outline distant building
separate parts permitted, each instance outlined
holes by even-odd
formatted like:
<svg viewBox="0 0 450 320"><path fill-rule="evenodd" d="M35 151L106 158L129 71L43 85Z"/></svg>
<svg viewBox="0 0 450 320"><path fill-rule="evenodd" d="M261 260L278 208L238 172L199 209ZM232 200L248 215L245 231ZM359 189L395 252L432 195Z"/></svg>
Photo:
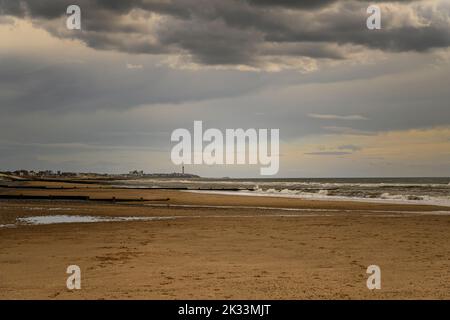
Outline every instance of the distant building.
<svg viewBox="0 0 450 320"><path fill-rule="evenodd" d="M77 173L69 172L62 172L58 175L65 177L76 177L77 175Z"/></svg>
<svg viewBox="0 0 450 320"><path fill-rule="evenodd" d="M23 177L21 176L28 176L28 171L26 170L17 170L13 172L15 175Z"/></svg>
<svg viewBox="0 0 450 320"><path fill-rule="evenodd" d="M129 175L133 176L140 177L144 176L144 172L143 170L137 171L139 170L132 170L134 171L130 171L129 174Z"/></svg>
<svg viewBox="0 0 450 320"><path fill-rule="evenodd" d="M49 176L53 175L53 171L51 170L47 170L43 171L39 171L38 174L40 176Z"/></svg>

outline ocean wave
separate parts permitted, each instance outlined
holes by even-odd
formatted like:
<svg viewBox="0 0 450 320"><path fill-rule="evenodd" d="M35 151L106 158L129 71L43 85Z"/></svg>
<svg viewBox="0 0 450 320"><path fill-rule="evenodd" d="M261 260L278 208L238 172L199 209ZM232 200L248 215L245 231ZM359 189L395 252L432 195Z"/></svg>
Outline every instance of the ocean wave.
<svg viewBox="0 0 450 320"><path fill-rule="evenodd" d="M261 187L269 188L274 187L284 187L291 189L307 187L322 188L326 189L340 187L353 187L376 188L395 188L399 187L410 188L450 188L450 182L434 183L412 182L345 182L341 181L337 182L315 181L286 181L278 180L268 181L248 180L228 179L230 180L216 179L191 180L187 179L173 179L156 178L152 179L130 180L124 180L117 184L117 186L121 186L146 187L150 186L155 187L155 183L159 183L160 186L177 184L188 185L230 185L246 187L252 187L256 188Z"/></svg>
<svg viewBox="0 0 450 320"><path fill-rule="evenodd" d="M265 180L261 179L205 179L148 179L138 181L134 180L127 185L153 187L158 186L172 188L184 188L190 190L205 190L230 191L236 195L236 191L223 189L240 189L239 194L243 195L247 193L254 196L296 197L298 198L328 200L345 200L410 203L433 204L450 206L450 178L353 178L303 179L288 180L278 179Z"/></svg>
<svg viewBox="0 0 450 320"><path fill-rule="evenodd" d="M305 192L296 190L284 189L280 190L272 189L262 190L264 189L258 189L254 191L218 191L196 190L188 190L188 192L208 193L230 195L248 196L277 197L295 198L313 200L351 201L374 202L401 204L421 204L445 206L450 206L450 196L444 197L422 196L403 194L405 195L384 193L378 196L371 195L361 196L352 196L330 195L328 190L320 190L317 192Z"/></svg>

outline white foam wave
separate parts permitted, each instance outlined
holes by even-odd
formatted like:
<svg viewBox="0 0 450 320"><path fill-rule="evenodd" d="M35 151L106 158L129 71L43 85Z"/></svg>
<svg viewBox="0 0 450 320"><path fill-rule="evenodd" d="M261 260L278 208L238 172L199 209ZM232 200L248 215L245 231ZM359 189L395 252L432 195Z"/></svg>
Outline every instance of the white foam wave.
<svg viewBox="0 0 450 320"><path fill-rule="evenodd" d="M231 180L212 179L198 180L176 179L159 179L140 179L137 185L136 180L124 180L115 186L120 187L118 186L125 187L128 183L128 188L132 184L133 187L144 187L145 184L153 184L157 182L164 184L166 183L173 184L173 183L207 185L213 184L228 185L238 185L250 187L254 186L257 190L261 185L270 189L270 186L284 186L288 188L293 186L323 188L323 189L341 187L365 187L369 188L396 187L428 187L445 188L450 187L450 183L416 183L394 182L334 182L312 181L259 181Z"/></svg>
<svg viewBox="0 0 450 320"><path fill-rule="evenodd" d="M272 197L295 198L311 200L321 200L344 201L372 202L379 203L406 204L421 204L445 206L450 207L450 197L415 196L413 195L392 195L388 193L384 193L378 198L369 198L355 197L337 196L329 195L329 191L325 189L320 190L316 193L309 193L297 190L284 189L280 190L270 189L264 190L258 189L254 191L219 191L197 190L185 190L185 192L207 193L214 194L249 196Z"/></svg>

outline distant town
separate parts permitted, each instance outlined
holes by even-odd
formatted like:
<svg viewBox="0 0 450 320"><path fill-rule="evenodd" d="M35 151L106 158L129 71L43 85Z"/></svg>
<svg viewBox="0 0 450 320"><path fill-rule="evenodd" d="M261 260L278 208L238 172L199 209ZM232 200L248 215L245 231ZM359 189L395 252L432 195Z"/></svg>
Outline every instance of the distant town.
<svg viewBox="0 0 450 320"><path fill-rule="evenodd" d="M56 179L60 178L63 179L67 178L90 179L130 179L153 178L200 178L200 176L192 174L184 173L184 167L182 172L164 173L146 173L142 170L134 170L124 174L118 174L96 173L89 172L85 173L75 172L68 172L48 170L39 171L29 170L4 171L0 171L0 177L22 180L23 179Z"/></svg>

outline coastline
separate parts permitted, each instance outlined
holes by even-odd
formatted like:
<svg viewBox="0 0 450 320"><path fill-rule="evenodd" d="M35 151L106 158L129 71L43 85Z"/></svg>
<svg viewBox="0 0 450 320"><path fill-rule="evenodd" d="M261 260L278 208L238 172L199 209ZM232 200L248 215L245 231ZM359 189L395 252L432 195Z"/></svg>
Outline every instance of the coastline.
<svg viewBox="0 0 450 320"><path fill-rule="evenodd" d="M186 192L223 195L238 196L263 197L286 198L294 198L303 200L324 201L335 201L354 202L375 203L388 204L421 205L428 205L435 206L450 207L450 199L446 200L412 200L381 198L369 198L347 197L332 196L308 195L304 195L284 194L279 192L275 193L262 192L262 193L242 191L219 191L197 190L184 190Z"/></svg>

